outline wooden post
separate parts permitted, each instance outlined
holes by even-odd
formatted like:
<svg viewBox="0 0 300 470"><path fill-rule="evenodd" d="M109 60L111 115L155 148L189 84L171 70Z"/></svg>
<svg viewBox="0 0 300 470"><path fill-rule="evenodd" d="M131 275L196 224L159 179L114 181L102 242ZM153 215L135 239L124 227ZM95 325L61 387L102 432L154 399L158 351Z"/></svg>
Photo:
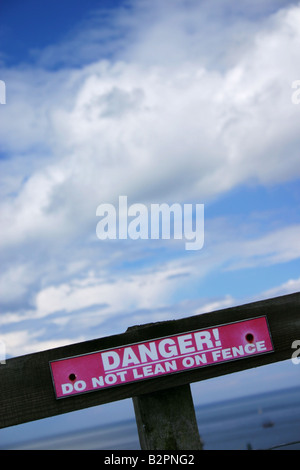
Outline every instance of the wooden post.
<svg viewBox="0 0 300 470"><path fill-rule="evenodd" d="M133 398L136 419L141 448L143 450L202 450L202 445L197 424L193 402L189 384L138 396Z"/></svg>

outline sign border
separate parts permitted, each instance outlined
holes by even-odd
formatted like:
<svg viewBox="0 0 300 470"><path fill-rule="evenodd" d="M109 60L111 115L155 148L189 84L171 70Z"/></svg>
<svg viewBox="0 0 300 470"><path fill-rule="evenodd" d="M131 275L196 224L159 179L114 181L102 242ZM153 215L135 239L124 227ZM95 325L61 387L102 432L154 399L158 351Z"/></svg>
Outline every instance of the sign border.
<svg viewBox="0 0 300 470"><path fill-rule="evenodd" d="M262 315L260 316L252 317L241 320L209 326L205 328L191 330L178 333L174 333L170 335L146 339L146 340L125 344L118 346L99 350L73 356L66 357L49 361L50 372L56 400L60 400L65 398L69 398L81 395L95 392L128 385L137 382L142 382L155 379L169 375L181 374L189 371L196 370L212 366L240 360L268 354L275 352L274 345L268 319L266 315ZM160 376L151 376L128 382L116 384L108 385L102 389L103 388L96 388L92 390L88 390L78 391L77 393L58 397L56 393L56 389L51 364L54 363L70 359L74 359L78 357L83 357L108 351L112 351L118 348L123 348L145 343L146 342L169 338L173 336L178 336L191 333L203 331L214 328L256 320L257 319L265 318L267 328L269 333L269 338L273 349L265 352L257 352L250 355L228 359L224 359L215 363L203 364L186 370L179 370L167 373Z"/></svg>

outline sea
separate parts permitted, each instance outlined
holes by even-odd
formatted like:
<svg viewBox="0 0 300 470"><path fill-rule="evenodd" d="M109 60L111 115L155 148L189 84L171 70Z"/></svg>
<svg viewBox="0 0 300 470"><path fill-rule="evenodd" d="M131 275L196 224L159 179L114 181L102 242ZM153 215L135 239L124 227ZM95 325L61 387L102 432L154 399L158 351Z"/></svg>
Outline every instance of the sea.
<svg viewBox="0 0 300 470"><path fill-rule="evenodd" d="M203 443L203 450L300 450L300 387L296 387L283 390L248 396L195 407L200 436ZM135 418L108 425L95 427L81 431L72 432L41 439L25 442L10 446L11 449L75 450L136 450L140 448Z"/></svg>

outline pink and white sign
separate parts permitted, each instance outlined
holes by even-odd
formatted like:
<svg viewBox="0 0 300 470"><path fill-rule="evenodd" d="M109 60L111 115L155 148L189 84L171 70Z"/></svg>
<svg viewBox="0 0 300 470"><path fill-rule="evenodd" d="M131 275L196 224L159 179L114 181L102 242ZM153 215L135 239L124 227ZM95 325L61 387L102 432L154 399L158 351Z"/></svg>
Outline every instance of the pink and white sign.
<svg viewBox="0 0 300 470"><path fill-rule="evenodd" d="M166 337L154 339L144 342L127 345L117 348L94 352L79 356L52 361L50 365L56 397L61 398L83 393L161 376L162 375L177 373L197 368L271 352L273 347L267 321L265 317L256 318Z"/></svg>

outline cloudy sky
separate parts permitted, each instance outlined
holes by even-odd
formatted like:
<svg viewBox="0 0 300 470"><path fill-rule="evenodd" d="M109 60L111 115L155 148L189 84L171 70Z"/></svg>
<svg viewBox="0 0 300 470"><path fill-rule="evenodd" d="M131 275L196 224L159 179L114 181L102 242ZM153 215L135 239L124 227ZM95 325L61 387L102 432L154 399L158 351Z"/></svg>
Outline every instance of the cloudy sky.
<svg viewBox="0 0 300 470"><path fill-rule="evenodd" d="M164 0L74 1L2 0L0 8L0 79L6 83L6 104L0 105L0 214L1 219L0 332L9 356L17 356L57 346L122 332L131 325L178 318L300 290L300 177L299 134L300 106L292 102L293 82L300 79L300 3L295 0L221 0ZM128 204L177 203L205 204L205 241L202 250L186 251L183 240L98 240L96 233L98 204L111 203L117 207L120 194L128 196Z"/></svg>

